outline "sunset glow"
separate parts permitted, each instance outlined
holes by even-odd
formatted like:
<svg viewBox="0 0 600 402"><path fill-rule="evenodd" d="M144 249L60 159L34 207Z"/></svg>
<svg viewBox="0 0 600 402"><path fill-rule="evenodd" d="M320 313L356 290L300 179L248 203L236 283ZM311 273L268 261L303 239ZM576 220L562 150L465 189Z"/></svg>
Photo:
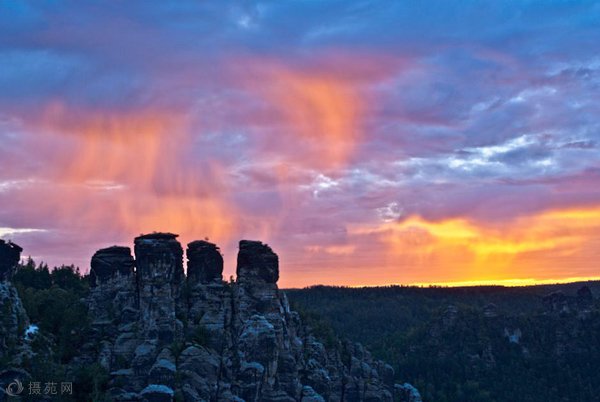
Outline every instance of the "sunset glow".
<svg viewBox="0 0 600 402"><path fill-rule="evenodd" d="M398 284L496 284L517 285L600 278L600 104L596 98L600 81L600 33L586 22L592 9L535 3L514 7L514 19L499 5L449 19L457 5L443 5L427 14L407 6L381 3L364 16L359 8L347 5L314 7L256 3L228 8L188 3L186 13L155 3L138 3L124 10L101 9L77 2L30 5L8 2L0 3L0 238L17 241L33 258L53 264L78 264L86 272L95 249L116 244L131 245L132 237L155 230L179 233L182 243L207 237L221 246L225 257L225 277L234 274L238 240L251 238L268 242L281 257L281 287L298 287L321 283L352 286ZM562 28L562 16L579 25L585 36ZM552 14L541 25L535 15L541 11Z"/></svg>

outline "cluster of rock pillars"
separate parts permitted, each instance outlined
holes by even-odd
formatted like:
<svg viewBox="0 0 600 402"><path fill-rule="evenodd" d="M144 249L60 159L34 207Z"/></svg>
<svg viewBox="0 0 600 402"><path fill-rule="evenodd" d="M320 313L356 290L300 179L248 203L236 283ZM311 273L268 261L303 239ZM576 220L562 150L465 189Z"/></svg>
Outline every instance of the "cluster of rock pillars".
<svg viewBox="0 0 600 402"><path fill-rule="evenodd" d="M394 384L394 372L391 366L373 358L362 345L340 340L332 347L326 348L301 321L299 315L290 309L285 293L278 289L279 269L278 257L269 246L258 241L241 240L239 244L236 281L222 281L223 259L218 246L207 241L194 241L187 245L187 276L184 272L184 252L174 233L152 233L136 237L134 243L134 258L129 247L114 246L97 251L92 257L90 272L90 293L87 301L92 330L87 343L71 365L100 364L110 375L108 395L115 401L263 401L267 402L368 401L420 401L417 391L408 384ZM9 282L22 250L12 243L1 242L0 247L0 281L11 298L19 298ZM17 303L15 314L23 314L22 307ZM7 333L17 328L4 328Z"/></svg>

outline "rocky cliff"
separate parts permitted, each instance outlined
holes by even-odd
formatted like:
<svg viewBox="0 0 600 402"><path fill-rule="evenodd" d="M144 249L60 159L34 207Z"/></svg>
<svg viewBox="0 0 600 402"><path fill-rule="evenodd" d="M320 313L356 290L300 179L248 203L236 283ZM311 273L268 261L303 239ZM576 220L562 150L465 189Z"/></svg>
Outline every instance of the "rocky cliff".
<svg viewBox="0 0 600 402"><path fill-rule="evenodd" d="M28 318L18 295L17 291L10 281L14 273L20 258L21 248L14 243L6 242L0 239L0 350L0 361L10 362L16 357L16 353L23 342L23 334L29 323Z"/></svg>
<svg viewBox="0 0 600 402"><path fill-rule="evenodd" d="M6 242L0 238L0 282L8 282L13 276L20 259L20 255L22 251L21 247L11 242Z"/></svg>
<svg viewBox="0 0 600 402"><path fill-rule="evenodd" d="M100 250L92 256L90 276L91 289L88 301L93 332L76 364L100 363L110 374L109 393L117 401L299 401L387 401L408 399L407 387L393 384L394 370L388 365L375 359L359 344L339 341L333 348L325 348L302 323L298 314L291 311L285 294L278 289L279 269L278 257L269 246L258 241L241 240L237 262L237 281L228 283L222 280L223 259L218 247L208 241L194 241L187 245L187 275L184 274L183 250L174 233L153 233L135 238L134 259L129 248L116 246Z"/></svg>
<svg viewBox="0 0 600 402"><path fill-rule="evenodd" d="M0 240L0 402L5 398L5 387L16 378L25 378L28 374L17 367L22 363L23 357L31 353L25 340L26 332L29 326L29 320L20 299L16 288L12 285L11 280L20 259L21 248L16 244Z"/></svg>

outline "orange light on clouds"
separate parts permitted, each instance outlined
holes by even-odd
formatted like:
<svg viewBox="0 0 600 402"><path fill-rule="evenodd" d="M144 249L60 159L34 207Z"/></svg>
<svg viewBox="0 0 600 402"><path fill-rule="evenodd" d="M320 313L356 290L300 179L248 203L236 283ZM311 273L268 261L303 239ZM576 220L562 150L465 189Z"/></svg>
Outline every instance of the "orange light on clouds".
<svg viewBox="0 0 600 402"><path fill-rule="evenodd" d="M44 207L65 226L91 241L101 232L118 234L121 238L113 241L130 240L131 236L150 231L171 231L180 234L183 242L207 236L224 247L237 241L244 235L270 242L272 233L280 232L287 215L305 201L292 183L298 174L309 178L317 171L341 169L345 166L361 136L363 105L353 81L322 69L299 71L271 62L261 62L254 65L261 75L259 81L245 80L240 86L261 101L268 119L262 122L270 132L263 143L255 138L262 159L250 165L256 172L262 171L275 179L271 187L284 206L266 216L253 216L239 210L234 201L238 188L231 187L231 170L217 158L200 160L188 149L195 137L203 135L201 116L192 116L176 110L164 110L150 107L127 110L76 109L59 102L51 103L40 116L29 123L38 135L31 146L39 148L45 142L50 163L44 174L53 187L61 188L62 196L49 197ZM351 253L352 247L327 247L327 252L334 257ZM262 119L252 114L249 121L237 122L251 128L254 118ZM53 143L60 143L56 155L51 155Z"/></svg>
<svg viewBox="0 0 600 402"><path fill-rule="evenodd" d="M47 163L39 179L55 188L38 204L37 199L22 197L36 216L53 215L63 228L68 228L91 244L102 234L110 233L110 242L130 241L133 236L153 230L180 233L182 243L207 236L226 250L226 267L235 265L234 243L245 237L280 243L271 245L282 255L282 286L303 286L319 283L355 286L400 283L518 284L600 276L593 264L597 260L600 237L600 206L554 209L501 221L478 221L467 216L434 221L415 215L396 222L364 221L364 216L354 221L365 223L327 222L316 236L301 222L303 213L315 220L319 219L313 184L315 178L342 176L357 148L366 137L364 126L369 106L361 96L356 76L335 74L335 70L296 70L273 62L260 62L250 67L261 78L253 81L243 77L243 90L255 96L261 106L258 117L240 114L249 120L235 123L250 129L243 132L247 146L252 154L247 164L244 160L232 169L217 157L198 156L190 148L196 138L205 134L197 120L201 118L177 111L148 108L121 111L75 110L58 103L50 105L38 120L32 118L32 131L39 135L32 139L31 148L46 154ZM244 200L268 200L266 206L245 206ZM252 129L257 122L264 125L258 133ZM289 230L290 222L294 223L296 232Z"/></svg>
<svg viewBox="0 0 600 402"><path fill-rule="evenodd" d="M51 140L70 140L73 146L69 155L62 155L52 167L54 185L76 187L66 197L48 208L74 227L92 232L111 230L131 236L150 231L171 231L181 234L184 241L208 236L212 239L226 241L235 227L235 212L227 199L226 172L216 160L203 160L201 166L184 167L181 162L192 139L186 126L186 116L151 110L106 113L90 112L81 114L60 105L52 105L43 116L41 131Z"/></svg>
<svg viewBox="0 0 600 402"><path fill-rule="evenodd" d="M362 136L362 128L364 113L364 105L359 93L357 83L351 79L339 76L333 71L298 71L274 62L262 61L249 61L250 65L260 78L249 79L247 75L238 78L246 88L264 102L267 114L271 116L270 124L277 128L274 137L280 137L280 146L288 162L292 161L316 169L341 168L351 155Z"/></svg>
<svg viewBox="0 0 600 402"><path fill-rule="evenodd" d="M593 266L593 254L600 239L600 206L587 208L550 210L529 216L524 216L500 223L480 222L464 219L452 219L437 221L429 221L417 216L410 216L404 221L352 227L350 233L355 236L375 235L387 248L386 266L390 277L398 276L398 272L409 268L412 284L456 282L466 284L498 282L515 283L560 280L562 276L582 277L565 272L565 265L577 265L579 269L573 272L587 271L590 277L600 277L600 273ZM427 282L427 278L444 278L431 282ZM557 265L563 269L559 272L552 268Z"/></svg>
<svg viewBox="0 0 600 402"><path fill-rule="evenodd" d="M318 144L321 152L328 162L337 167L346 160L352 150L359 135L360 102L350 87L343 82L330 77L322 76L308 76L287 71L279 71L275 73L275 78L281 85L273 94L275 103L281 105L281 111L289 120L294 130L303 137Z"/></svg>
<svg viewBox="0 0 600 402"><path fill-rule="evenodd" d="M327 254L340 256L345 255L349 255L353 254L355 250L355 246L351 245L345 245L341 246L308 246L304 249L310 253L317 253L322 252Z"/></svg>

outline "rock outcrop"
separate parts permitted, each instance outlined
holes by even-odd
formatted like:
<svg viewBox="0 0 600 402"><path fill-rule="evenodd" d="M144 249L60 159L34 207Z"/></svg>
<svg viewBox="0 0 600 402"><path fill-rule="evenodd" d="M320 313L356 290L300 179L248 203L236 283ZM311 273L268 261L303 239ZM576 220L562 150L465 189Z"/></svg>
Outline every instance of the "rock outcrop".
<svg viewBox="0 0 600 402"><path fill-rule="evenodd" d="M419 392L415 387L408 383L405 383L401 385L397 383L394 390L396 398L403 402L422 402L421 396Z"/></svg>
<svg viewBox="0 0 600 402"><path fill-rule="evenodd" d="M207 241L200 240L189 243L186 252L188 259L187 270L188 282L195 284L199 283L204 284L208 284L212 282L219 282L222 280L223 264L223 258L218 247L214 244Z"/></svg>
<svg viewBox="0 0 600 402"><path fill-rule="evenodd" d="M155 233L136 237L135 242L135 247L138 301L140 313L140 322L144 335L145 341L158 349L182 340L183 328L182 315L184 311L184 304L181 296L184 283L183 258L183 250L175 235L170 233Z"/></svg>
<svg viewBox="0 0 600 402"><path fill-rule="evenodd" d="M272 284L276 284L279 278L279 264L278 257L269 246L265 245L259 241L242 240L239 244L239 250L237 262L237 275L240 280L247 282L252 282L257 281Z"/></svg>
<svg viewBox="0 0 600 402"><path fill-rule="evenodd" d="M26 343L25 336L26 331L29 326L29 320L16 289L10 281L20 260L21 247L13 243L0 240L0 363L0 401L5 399L5 388L16 379L23 380L29 377L29 373L17 367L22 363L22 357L31 353Z"/></svg>
<svg viewBox="0 0 600 402"><path fill-rule="evenodd" d="M29 321L16 289L10 282L2 281L0 285L0 359L7 360L14 358L23 342L25 332L29 325Z"/></svg>
<svg viewBox="0 0 600 402"><path fill-rule="evenodd" d="M89 344L102 345L86 360L98 362L110 372L110 396L118 401L250 401L281 402L304 401L387 401L410 400L400 396L401 385L394 388L392 367L374 359L361 345L341 341L327 349L301 321L299 315L291 310L285 294L278 289L279 269L278 257L269 246L257 241L241 240L237 263L237 281L229 283L222 280L223 259L217 246L207 241L194 241L187 245L187 277L183 271L183 250L173 233L153 233L135 238L135 261L127 247L112 247L97 251L91 262L92 287L89 299L89 310L94 331Z"/></svg>
<svg viewBox="0 0 600 402"><path fill-rule="evenodd" d="M557 291L547 295L543 297L543 301L548 311L554 313L569 313L570 309L569 310L568 299L565 294L561 291Z"/></svg>
<svg viewBox="0 0 600 402"><path fill-rule="evenodd" d="M188 260L187 269L187 282L188 302L187 318L191 325L187 325L187 338L203 338L206 344L216 350L222 351L224 346L232 341L226 328L230 323L232 311L232 304L228 297L230 289L224 285L222 278L223 266L223 258L218 247L214 244L207 241L195 241L188 244L186 252Z"/></svg>
<svg viewBox="0 0 600 402"><path fill-rule="evenodd" d="M93 318L97 327L101 324L112 325L110 315L118 311L126 315L130 310L135 308L135 303L134 262L130 248L114 246L99 250L94 254L91 261L90 274L90 314ZM129 317L119 317L119 321L124 323L129 321Z"/></svg>
<svg viewBox="0 0 600 402"><path fill-rule="evenodd" d="M27 315L23 307L17 291L10 281L20 260L21 247L13 243L0 240L0 359L9 360L15 353L18 346L22 343L24 334L29 322Z"/></svg>
<svg viewBox="0 0 600 402"><path fill-rule="evenodd" d="M5 241L0 238L0 282L10 281L16 269L16 267L20 260L20 255L22 251L22 248L14 243Z"/></svg>

